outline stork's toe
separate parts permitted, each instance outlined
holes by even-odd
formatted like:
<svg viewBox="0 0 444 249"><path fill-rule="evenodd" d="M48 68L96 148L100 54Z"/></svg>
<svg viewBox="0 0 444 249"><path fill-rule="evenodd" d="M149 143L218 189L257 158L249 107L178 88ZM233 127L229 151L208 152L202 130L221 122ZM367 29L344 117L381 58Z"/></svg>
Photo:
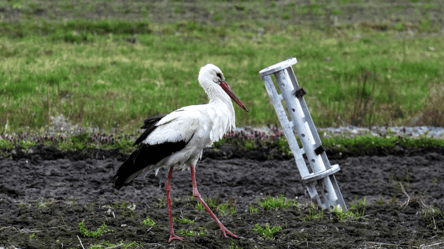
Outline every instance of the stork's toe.
<svg viewBox="0 0 444 249"><path fill-rule="evenodd" d="M174 234L172 234L172 236L171 234L168 242L170 242L175 239L179 240L180 241L184 240L183 239L183 238L178 236Z"/></svg>
<svg viewBox="0 0 444 249"><path fill-rule="evenodd" d="M221 230L221 235L223 232L223 234L226 239L227 237L228 239L227 234L235 238L239 238L240 237L234 234L224 227L222 227Z"/></svg>

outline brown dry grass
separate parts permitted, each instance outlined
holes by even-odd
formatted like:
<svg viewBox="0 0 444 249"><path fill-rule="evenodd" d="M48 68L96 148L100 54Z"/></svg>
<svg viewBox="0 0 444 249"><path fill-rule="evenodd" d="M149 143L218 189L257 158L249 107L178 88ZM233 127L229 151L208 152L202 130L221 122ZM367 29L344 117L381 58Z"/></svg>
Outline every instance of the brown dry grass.
<svg viewBox="0 0 444 249"><path fill-rule="evenodd" d="M415 124L418 125L428 125L442 127L444 126L444 82L436 80L429 89L429 97L427 102L426 102L423 110Z"/></svg>

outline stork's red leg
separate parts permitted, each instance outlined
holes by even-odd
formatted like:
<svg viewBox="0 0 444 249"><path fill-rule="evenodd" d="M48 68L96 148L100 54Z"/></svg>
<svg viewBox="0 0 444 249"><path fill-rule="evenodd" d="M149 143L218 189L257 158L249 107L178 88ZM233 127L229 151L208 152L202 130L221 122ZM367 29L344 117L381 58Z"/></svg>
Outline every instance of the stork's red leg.
<svg viewBox="0 0 444 249"><path fill-rule="evenodd" d="M170 242L174 239L176 239L182 241L183 239L182 237L178 237L178 236L174 234L173 224L172 209L170 193L171 187L170 181L172 177L173 169L171 166L166 182L165 187L166 191L168 208L169 218L169 223L170 235L169 242Z"/></svg>
<svg viewBox="0 0 444 249"><path fill-rule="evenodd" d="M192 182L193 194L194 198L195 198L203 205L206 210L215 221L216 221L225 237L227 237L227 233L228 234L233 237L238 238L238 236L229 231L218 219L211 210L201 197L200 193L198 191L196 181L195 173L195 169L193 165L190 165Z"/></svg>

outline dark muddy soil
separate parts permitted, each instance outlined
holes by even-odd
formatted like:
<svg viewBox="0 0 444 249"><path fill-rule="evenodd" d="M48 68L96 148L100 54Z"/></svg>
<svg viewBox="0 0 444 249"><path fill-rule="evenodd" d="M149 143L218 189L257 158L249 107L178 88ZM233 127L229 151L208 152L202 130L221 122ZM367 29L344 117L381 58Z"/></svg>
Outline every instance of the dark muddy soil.
<svg viewBox="0 0 444 249"><path fill-rule="evenodd" d="M34 154L21 154L13 159L0 157L0 247L37 248L82 248L78 236L86 249L106 241L114 244L136 242L140 248L372 248L380 247L411 248L427 245L444 246L444 214L430 212L424 214L428 205L440 210L444 210L444 156L442 151L417 153L409 156L368 156L331 159L332 164L339 164L341 168L336 177L347 205L366 198L368 204L357 209L364 213L364 217L341 220L334 214L326 212L322 215L315 215L321 211L310 208L294 159L278 160L260 160L236 158L222 160L209 158L213 154L209 153L197 165L197 182L200 193L206 198L211 198L219 204L231 201L237 210L232 216L215 213L228 229L242 237L237 239L219 237L219 228L208 214L195 208L196 202L192 197L190 173L186 171L174 171L172 183L173 217L194 220L194 224L174 223L175 229L204 232L204 235L185 236L184 241L167 242L169 237L164 185L167 171L161 170L157 176L151 173L134 181L132 185L125 187L119 191L113 188L112 176L126 156L116 151L104 151L63 153L51 148L34 148ZM278 196L282 193L288 198L297 198L298 206L291 206L282 210L264 210L258 206L258 199L268 195ZM108 232L96 238L86 238L79 233L79 224L83 219L89 230L94 231L104 223ZM270 240L252 230L257 223L263 227L267 224L283 227ZM156 222L154 228L142 223L147 216ZM135 210L129 210L125 203L136 203ZM249 213L249 205L259 209L257 213ZM407 196L402 192L400 182L411 199L409 203Z"/></svg>

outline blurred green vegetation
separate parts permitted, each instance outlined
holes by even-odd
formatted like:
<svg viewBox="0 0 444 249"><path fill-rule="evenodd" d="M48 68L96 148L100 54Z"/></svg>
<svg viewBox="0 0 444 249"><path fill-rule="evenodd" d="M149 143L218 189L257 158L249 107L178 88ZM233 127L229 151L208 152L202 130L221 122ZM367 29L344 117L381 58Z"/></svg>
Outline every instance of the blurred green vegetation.
<svg viewBox="0 0 444 249"><path fill-rule="evenodd" d="M364 126L374 124L404 125L417 123L425 107L430 106L430 93L443 90L433 86L442 85L444 45L441 37L429 36L411 36L407 33L394 30L383 32L364 26L336 31L330 34L325 30L318 30L301 26L288 26L283 30L272 25L263 27L244 23L227 26L204 25L189 21L161 25L142 22L107 20L100 21L72 20L65 22L49 22L38 20L33 22L1 23L0 78L0 121L11 131L42 128L49 125L51 116L64 115L81 126L105 129L119 128L125 131L134 131L145 117L170 112L182 106L206 103L208 99L196 80L200 67L208 63L218 65L224 72L228 82L250 111L246 113L236 107L237 126L250 125L259 126L267 123L279 123L257 71L295 55L300 62L294 66L300 84L308 93L305 98L317 127L336 126L349 124ZM443 102L436 97L434 107Z"/></svg>
<svg viewBox="0 0 444 249"><path fill-rule="evenodd" d="M144 118L155 115L168 113L182 106L206 103L208 99L196 80L201 66L211 62L221 68L231 86L250 111L246 113L236 107L237 126L275 124L279 122L257 71L291 57L296 57L299 61L294 68L300 84L309 93L304 97L317 127L349 125L361 126L376 125L421 125L444 126L442 115L444 103L444 70L442 33L441 2L436 0L410 0L401 5L385 0L362 1L336 0L324 0L283 2L269 1L179 1L173 0L148 2L138 1L105 1L99 0L77 1L22 0L0 2L0 132L44 131L50 126L51 118L64 114L71 123L86 127L92 127L109 132L115 128L128 133L134 132Z"/></svg>

